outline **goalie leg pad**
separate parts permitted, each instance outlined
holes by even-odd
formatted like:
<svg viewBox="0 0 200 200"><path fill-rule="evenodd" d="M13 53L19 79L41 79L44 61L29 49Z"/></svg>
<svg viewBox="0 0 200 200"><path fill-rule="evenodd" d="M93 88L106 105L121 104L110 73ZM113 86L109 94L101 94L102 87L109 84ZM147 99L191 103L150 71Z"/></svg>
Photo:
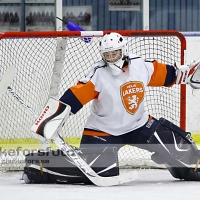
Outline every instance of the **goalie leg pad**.
<svg viewBox="0 0 200 200"><path fill-rule="evenodd" d="M33 153L26 155L26 165L24 169L24 173L23 175L25 183L69 183L67 184L78 183L91 184L90 180L74 165L67 158L60 150L53 150L55 151ZM101 176L106 177L119 175L119 169L117 152L116 148L83 148L76 150L81 157L89 164L90 164L91 168Z"/></svg>
<svg viewBox="0 0 200 200"><path fill-rule="evenodd" d="M71 109L69 105L65 104L64 103L53 98L50 98L47 103L43 111L42 112L36 120L34 124L31 128L31 130L35 133L33 134L35 138L40 140L43 141L51 139L53 139L56 134L57 133L58 133L68 118Z"/></svg>
<svg viewBox="0 0 200 200"><path fill-rule="evenodd" d="M148 141L149 146L156 152L152 155L152 159L157 163L161 164L165 164L168 169L173 177L181 179L190 180L196 180L200 181L200 170L199 168L195 170L196 164L200 156L199 151L196 146L189 133L185 132L178 127L172 123L163 118L161 118L155 131L150 137Z"/></svg>

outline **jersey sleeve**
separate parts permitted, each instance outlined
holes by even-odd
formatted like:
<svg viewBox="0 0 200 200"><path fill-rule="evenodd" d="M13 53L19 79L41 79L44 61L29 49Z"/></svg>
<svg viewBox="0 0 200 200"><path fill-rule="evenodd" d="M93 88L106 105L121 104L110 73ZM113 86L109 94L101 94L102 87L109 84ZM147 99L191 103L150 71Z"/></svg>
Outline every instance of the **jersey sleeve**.
<svg viewBox="0 0 200 200"><path fill-rule="evenodd" d="M88 83L80 83L80 82L76 85L69 88L63 95L60 99L60 101L61 101L71 106L71 112L74 114L80 110L83 106L84 105L98 96L98 92L94 90L96 89L91 81L86 82Z"/></svg>
<svg viewBox="0 0 200 200"><path fill-rule="evenodd" d="M175 85L176 75L176 71L174 67L175 66L169 65L165 65L167 64L160 63L157 61L153 61L152 63L154 70L152 75L151 76L148 86L162 86L171 87L174 83Z"/></svg>
<svg viewBox="0 0 200 200"><path fill-rule="evenodd" d="M96 71L99 67L103 67L103 64L105 64L100 62L91 67L91 68L87 74L79 81L77 85L71 87L64 93L60 99L60 101L61 101L71 106L71 112L74 114L78 112L83 106L89 102L94 99L97 99L98 97L99 92L95 90L95 86L93 82L91 80L94 76Z"/></svg>

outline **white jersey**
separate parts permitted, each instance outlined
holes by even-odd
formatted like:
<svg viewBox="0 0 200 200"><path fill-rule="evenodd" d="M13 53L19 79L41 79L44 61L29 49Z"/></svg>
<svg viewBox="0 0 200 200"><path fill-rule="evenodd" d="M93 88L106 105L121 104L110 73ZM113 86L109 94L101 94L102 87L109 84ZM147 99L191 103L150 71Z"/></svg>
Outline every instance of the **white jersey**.
<svg viewBox="0 0 200 200"><path fill-rule="evenodd" d="M147 85L156 86L160 86L164 85L167 72L165 64L158 63L157 61L151 62L146 62L141 58L133 54L129 54L129 63L124 72L116 76L112 76L111 68L105 65L103 61L96 63L86 77L82 79L78 85L70 88L70 91L76 99L72 100L72 97L66 91L66 96L70 96L70 106L72 107L72 112L76 113L84 105L89 101L93 100L91 107L91 112L84 127L86 128L101 131L116 136L123 134L139 128L147 122L149 116L144 109L144 105L145 89ZM67 100L66 103L69 103Z"/></svg>
<svg viewBox="0 0 200 200"><path fill-rule="evenodd" d="M112 75L111 68L107 67L103 68L97 68L95 72L90 80L95 86L95 91L99 92L98 99L93 100L91 108L91 113L86 123L85 127L91 129L95 129L117 136L138 128L142 126L147 122L148 118L148 114L144 110L144 104L145 88L148 84L154 69L151 62L145 62L137 56L132 54L128 56L133 59L130 60L129 65L125 72L115 76ZM94 68L98 66L98 62L94 67ZM88 75L91 76L91 73Z"/></svg>

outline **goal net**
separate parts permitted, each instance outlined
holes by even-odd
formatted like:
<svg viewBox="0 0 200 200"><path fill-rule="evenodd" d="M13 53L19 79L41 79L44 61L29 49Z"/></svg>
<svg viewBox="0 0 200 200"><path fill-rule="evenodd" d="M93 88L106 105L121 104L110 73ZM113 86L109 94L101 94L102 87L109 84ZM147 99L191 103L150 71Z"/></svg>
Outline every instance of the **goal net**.
<svg viewBox="0 0 200 200"><path fill-rule="evenodd" d="M85 75L94 62L101 60L99 49L99 42L104 34L111 31L95 31L75 32L63 31L61 32L26 32L4 33L0 34L0 78L3 75L9 66L15 67L17 73L10 86L34 111L35 113L39 115L49 97L52 96L59 98L65 91L69 87L77 83L79 79ZM25 154L36 151L40 148L39 141L33 138L30 129L35 120L27 113L25 108L7 92L0 98L0 170L17 170L23 169ZM147 60L155 60L172 65L176 62L177 66L184 63L184 52L186 45L185 38L181 33L174 31L116 31L128 38L129 50ZM147 88L145 102L145 108L147 112L157 118L162 116L185 129L185 87L176 85L171 88L159 87L151 87ZM85 122L89 113L90 103L89 103L75 115L72 116L62 129L61 135L71 146L79 147L81 137ZM156 166L151 159L151 155L149 152L127 145L120 149L118 156L121 167ZM56 148L53 144L49 144L52 148ZM87 42L88 36L91 41Z"/></svg>

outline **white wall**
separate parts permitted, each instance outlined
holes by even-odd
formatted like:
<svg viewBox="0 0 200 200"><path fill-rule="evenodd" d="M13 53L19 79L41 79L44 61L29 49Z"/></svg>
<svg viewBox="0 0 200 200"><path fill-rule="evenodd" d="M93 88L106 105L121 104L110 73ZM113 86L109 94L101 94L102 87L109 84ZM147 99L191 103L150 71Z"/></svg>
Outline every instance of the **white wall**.
<svg viewBox="0 0 200 200"><path fill-rule="evenodd" d="M194 133L199 133L200 135L200 90L192 90L190 86L187 86L187 105L186 103L187 109L187 115L186 113L187 119L187 125L186 130L191 132ZM200 58L200 33L182 33L185 35L187 43L187 54L186 56L187 62L188 64L191 60L195 60Z"/></svg>

